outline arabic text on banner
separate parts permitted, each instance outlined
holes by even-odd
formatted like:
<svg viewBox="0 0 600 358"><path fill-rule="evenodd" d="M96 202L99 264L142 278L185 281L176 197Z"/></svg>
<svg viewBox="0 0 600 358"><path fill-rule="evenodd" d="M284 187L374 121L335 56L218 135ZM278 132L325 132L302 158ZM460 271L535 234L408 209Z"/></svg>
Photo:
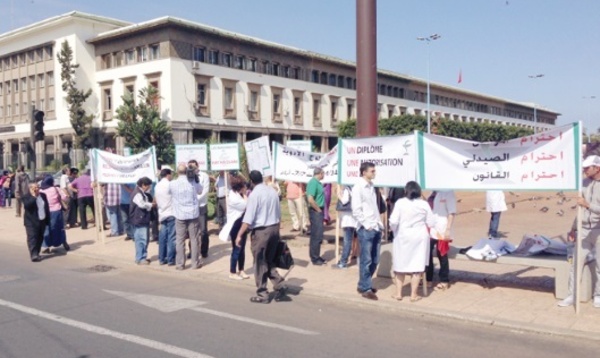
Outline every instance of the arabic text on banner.
<svg viewBox="0 0 600 358"><path fill-rule="evenodd" d="M416 157L415 134L386 137L358 138L341 140L340 148L339 171L339 178L338 182L344 185L353 185L360 176L360 165L364 162L371 162L375 164L376 168L376 176L373 183L377 186L386 187L404 187L408 181L416 180Z"/></svg>
<svg viewBox="0 0 600 358"><path fill-rule="evenodd" d="M102 183L116 183L120 184L135 183L139 179L143 177L147 177L156 182L156 156L154 146L141 153L125 157L97 149L93 149L91 154L93 162L92 169L92 180Z"/></svg>
<svg viewBox="0 0 600 358"><path fill-rule="evenodd" d="M182 164L186 166L188 162L193 159L197 161L200 170L204 171L208 171L208 146L205 144L190 144L188 145L176 145L175 150L176 160L177 166Z"/></svg>
<svg viewBox="0 0 600 358"><path fill-rule="evenodd" d="M212 171L229 170L239 170L240 168L239 143L235 143L217 144L210 144L210 168Z"/></svg>
<svg viewBox="0 0 600 358"><path fill-rule="evenodd" d="M419 168L420 172L421 186L428 189L486 190L490 189L505 190L577 190L579 182L580 125L576 123L536 134L498 143L493 142L483 143L461 140L429 134L419 134L419 144L422 149Z"/></svg>
<svg viewBox="0 0 600 358"><path fill-rule="evenodd" d="M296 149L307 152L312 152L312 140L288 140L285 145L291 148Z"/></svg>
<svg viewBox="0 0 600 358"><path fill-rule="evenodd" d="M327 153L314 153L302 151L288 147L278 143L274 143L274 177L278 180L284 180L303 183L307 183L313 176L314 169L318 167L323 169L325 176L322 183L333 183L337 181L338 161L338 145Z"/></svg>
<svg viewBox="0 0 600 358"><path fill-rule="evenodd" d="M249 172L253 170L256 170L261 172L263 176L273 176L272 159L271 150L269 144L269 136L264 136L244 143Z"/></svg>

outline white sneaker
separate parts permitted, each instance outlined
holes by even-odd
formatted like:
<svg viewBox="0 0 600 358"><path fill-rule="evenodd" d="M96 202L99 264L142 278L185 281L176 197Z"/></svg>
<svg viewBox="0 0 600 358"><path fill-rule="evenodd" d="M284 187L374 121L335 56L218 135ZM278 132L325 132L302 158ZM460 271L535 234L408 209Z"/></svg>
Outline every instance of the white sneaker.
<svg viewBox="0 0 600 358"><path fill-rule="evenodd" d="M230 274L229 277L230 279L235 280L243 280L243 279L240 275L236 274Z"/></svg>
<svg viewBox="0 0 600 358"><path fill-rule="evenodd" d="M595 296L593 302L594 307L596 308L600 308L600 296Z"/></svg>
<svg viewBox="0 0 600 358"><path fill-rule="evenodd" d="M574 302L574 299L572 295L570 295L563 300L558 302L558 306L561 307L568 307L573 306Z"/></svg>

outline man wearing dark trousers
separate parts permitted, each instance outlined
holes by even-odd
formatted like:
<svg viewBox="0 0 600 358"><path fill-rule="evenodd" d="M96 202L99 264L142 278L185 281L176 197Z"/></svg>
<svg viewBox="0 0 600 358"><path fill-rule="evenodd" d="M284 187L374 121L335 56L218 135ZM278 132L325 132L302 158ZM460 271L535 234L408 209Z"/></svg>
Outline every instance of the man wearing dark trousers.
<svg viewBox="0 0 600 358"><path fill-rule="evenodd" d="M24 224L26 231L27 239L27 243L31 261L33 262L37 262L41 261L40 252L45 229L49 223L50 219L50 214L49 205L45 194L41 193L37 183L33 183L29 185L29 192L22 197L22 201L24 208Z"/></svg>
<svg viewBox="0 0 600 358"><path fill-rule="evenodd" d="M198 177L198 182L202 187L202 192L198 194L199 210L199 220L201 240L200 251L202 258L207 258L208 256L209 245L208 224L208 196L210 189L210 179L208 175L204 172L198 170L197 179ZM188 165L192 164L197 168L199 168L198 164L196 160L189 160Z"/></svg>
<svg viewBox="0 0 600 358"><path fill-rule="evenodd" d="M313 265L322 266L327 262L320 256L320 252L324 231L324 211L325 199L323 186L321 182L324 177L324 171L320 168L314 168L314 175L309 182L307 186L306 192L309 204L309 217L311 228L310 234L309 253L311 261Z"/></svg>
<svg viewBox="0 0 600 358"><path fill-rule="evenodd" d="M276 292L275 301L282 299L287 289L282 278L277 271L275 262L277 249L280 238L280 226L281 214L278 194L273 188L264 184L262 174L255 170L250 173L250 178L253 188L248 200L242 224L236 239L236 245L240 248L242 239L248 228L252 228L251 241L251 250L254 257L254 271L257 290L257 295L249 299L254 303L270 303L269 294L267 287L267 280L270 279Z"/></svg>
<svg viewBox="0 0 600 358"><path fill-rule="evenodd" d="M95 213L93 191L91 184L90 170L88 169L79 177L73 181L70 185L71 190L77 193L78 201L78 207L80 216L81 228L86 231L88 225L86 211L87 207L90 207L94 216L95 216Z"/></svg>

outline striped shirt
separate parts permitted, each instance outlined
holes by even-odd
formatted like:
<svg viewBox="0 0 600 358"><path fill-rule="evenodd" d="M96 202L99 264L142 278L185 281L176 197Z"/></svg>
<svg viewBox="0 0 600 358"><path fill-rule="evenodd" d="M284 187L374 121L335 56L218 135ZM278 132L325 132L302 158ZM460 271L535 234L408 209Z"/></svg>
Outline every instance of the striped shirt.
<svg viewBox="0 0 600 358"><path fill-rule="evenodd" d="M199 218L199 207L198 196L196 196L202 192L202 185L193 181L188 180L185 175L180 175L177 180L174 180L169 183L169 191L172 197L172 202L173 216L178 220L189 220Z"/></svg>
<svg viewBox="0 0 600 358"><path fill-rule="evenodd" d="M105 187L104 200L104 204L111 207L120 205L121 201L121 188L120 184L108 183Z"/></svg>

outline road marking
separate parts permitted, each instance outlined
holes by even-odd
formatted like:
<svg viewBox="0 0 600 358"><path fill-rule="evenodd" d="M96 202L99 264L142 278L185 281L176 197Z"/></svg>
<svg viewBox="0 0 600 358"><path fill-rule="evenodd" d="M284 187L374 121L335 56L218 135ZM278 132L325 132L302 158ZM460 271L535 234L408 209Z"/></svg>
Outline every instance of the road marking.
<svg viewBox="0 0 600 358"><path fill-rule="evenodd" d="M220 317L262 326L305 335L318 335L319 333L285 325L258 320L251 318L232 314L211 309L198 307L207 303L206 302L170 297L142 294L138 294L119 291L103 290L106 292L126 299L148 307L153 308L166 313L174 312L179 310L186 309L213 315Z"/></svg>
<svg viewBox="0 0 600 358"><path fill-rule="evenodd" d="M71 319L18 304L0 299L0 305L11 309L42 318L76 328L92 333L107 336L143 346L184 358L214 358L210 356L189 350L153 340L138 336L115 331Z"/></svg>
<svg viewBox="0 0 600 358"><path fill-rule="evenodd" d="M205 308L197 307L189 308L189 309L195 311L209 314L221 317L235 320L262 326L305 335L318 335L319 333L289 326L258 320L251 318L214 310Z"/></svg>

